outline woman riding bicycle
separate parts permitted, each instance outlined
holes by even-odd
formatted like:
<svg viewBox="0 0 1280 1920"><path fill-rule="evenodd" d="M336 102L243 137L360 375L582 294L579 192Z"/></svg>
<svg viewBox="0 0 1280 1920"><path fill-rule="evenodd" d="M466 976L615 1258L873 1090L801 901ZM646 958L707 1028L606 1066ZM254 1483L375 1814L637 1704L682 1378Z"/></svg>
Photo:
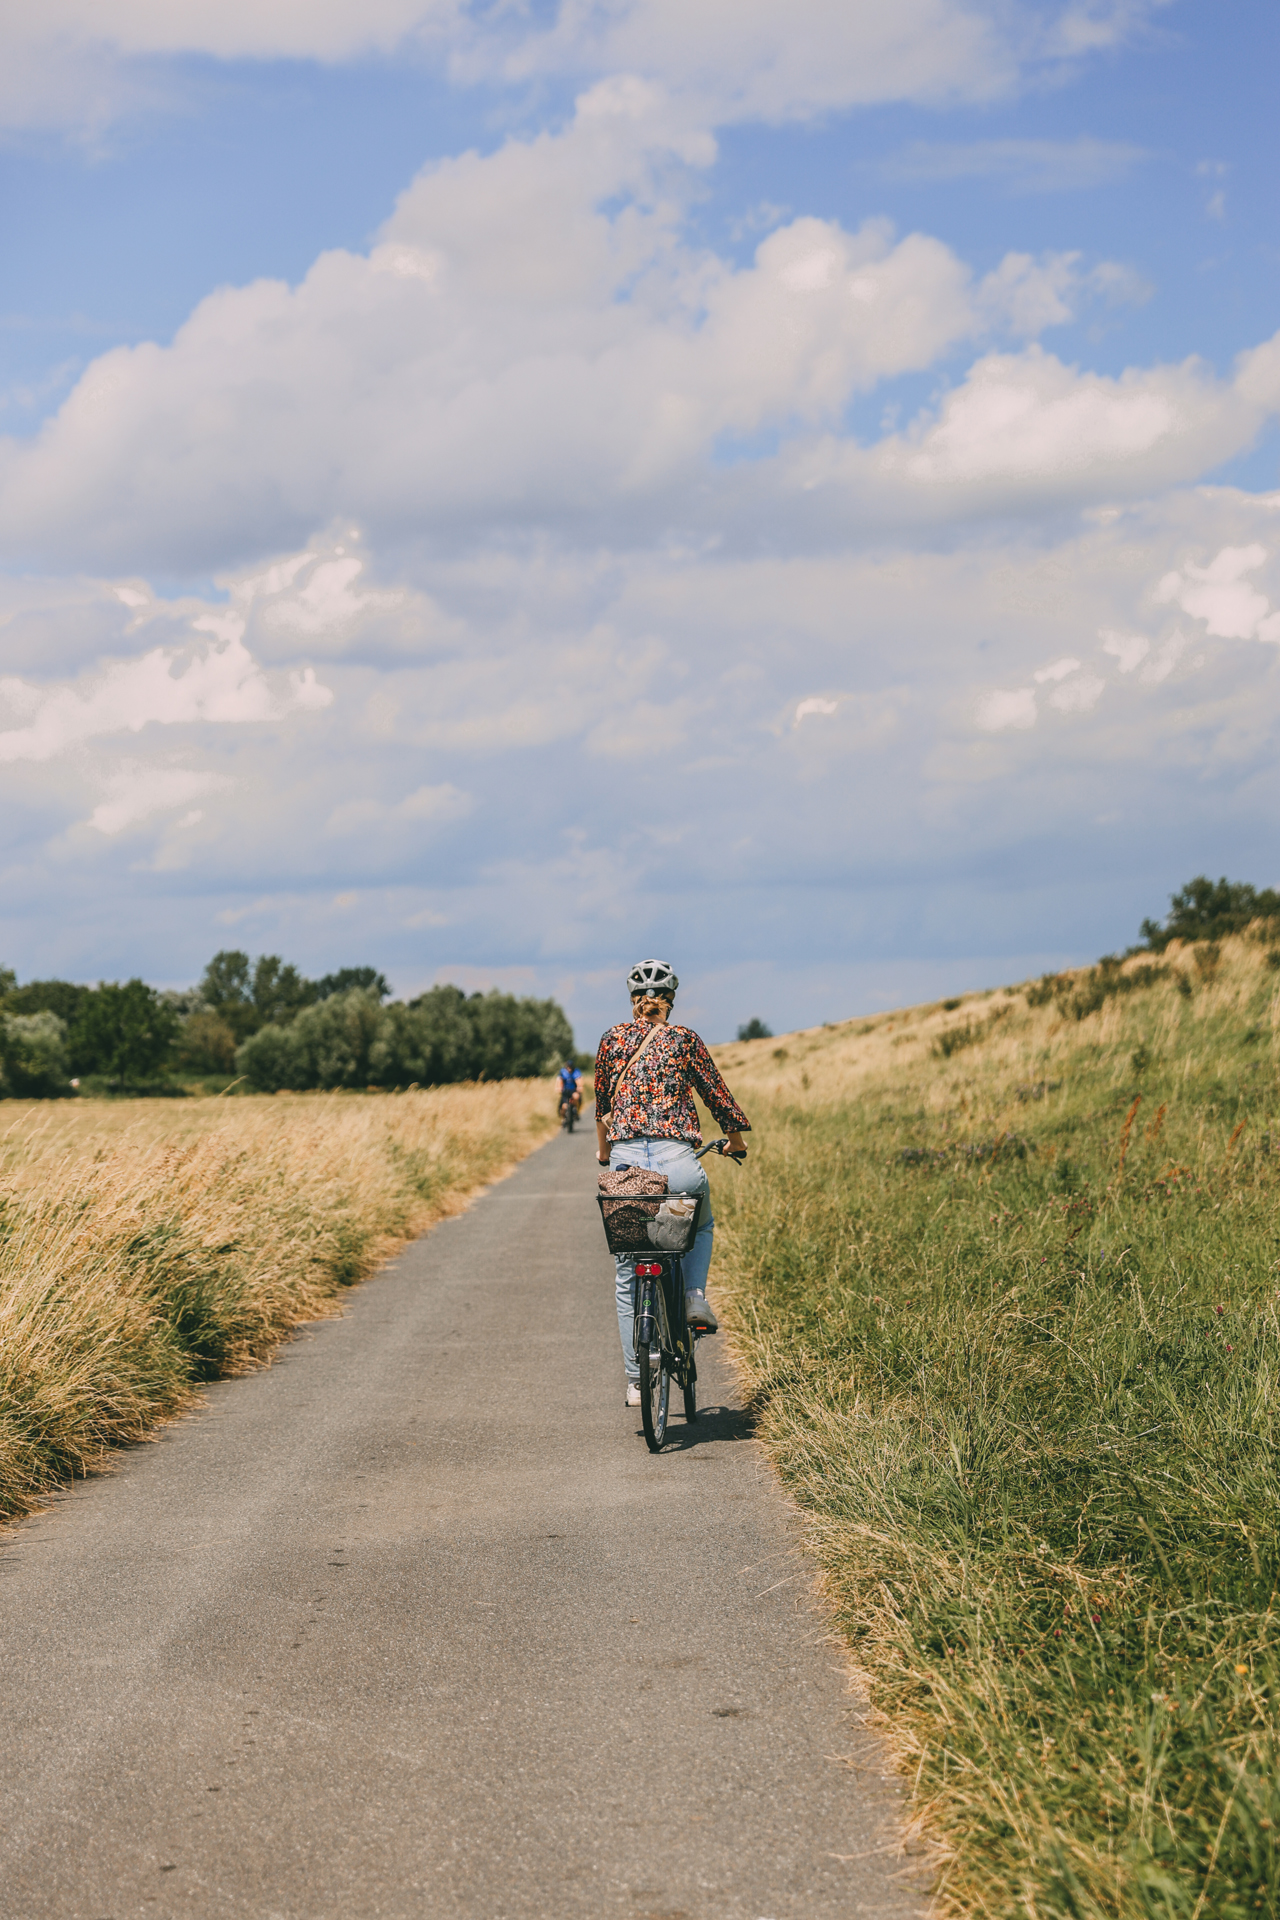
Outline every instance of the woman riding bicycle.
<svg viewBox="0 0 1280 1920"><path fill-rule="evenodd" d="M714 1228L706 1173L695 1154L702 1141L692 1094L695 1089L728 1139L729 1152L746 1154L742 1134L750 1129L749 1120L733 1099L702 1040L691 1029L668 1024L679 980L666 962L650 959L634 965L626 979L632 1003L632 1019L608 1030L600 1039L595 1068L595 1107L599 1164L650 1169L667 1175L668 1191L704 1195L702 1220L691 1250L683 1259L688 1325L713 1334L719 1325L705 1297ZM626 1405L639 1405L639 1373L634 1344L634 1255L615 1255L618 1322L627 1381Z"/></svg>

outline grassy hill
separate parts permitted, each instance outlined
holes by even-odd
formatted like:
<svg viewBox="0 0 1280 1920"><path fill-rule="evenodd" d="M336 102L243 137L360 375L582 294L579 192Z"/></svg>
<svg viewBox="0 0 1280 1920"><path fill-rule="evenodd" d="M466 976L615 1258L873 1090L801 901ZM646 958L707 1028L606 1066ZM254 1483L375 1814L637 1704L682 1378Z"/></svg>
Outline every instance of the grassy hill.
<svg viewBox="0 0 1280 1920"><path fill-rule="evenodd" d="M901 1752L922 1821L945 1851L943 1910L964 1914L1226 1920L1280 1912L1280 1775L1277 1746L1280 1412L1280 955L1263 929L1023 985L717 1051L754 1124L757 1149L743 1174L716 1168L717 1283L756 1402L762 1436L807 1515L835 1608Z"/></svg>

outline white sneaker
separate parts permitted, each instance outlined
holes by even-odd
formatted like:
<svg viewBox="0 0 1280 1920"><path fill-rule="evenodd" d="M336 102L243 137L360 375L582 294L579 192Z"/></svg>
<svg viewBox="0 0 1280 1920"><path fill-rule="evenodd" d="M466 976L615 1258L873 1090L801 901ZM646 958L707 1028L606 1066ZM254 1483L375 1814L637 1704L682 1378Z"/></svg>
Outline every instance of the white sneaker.
<svg viewBox="0 0 1280 1920"><path fill-rule="evenodd" d="M640 1388L638 1382L628 1382L625 1401L625 1405L629 1408L640 1406L641 1402Z"/></svg>

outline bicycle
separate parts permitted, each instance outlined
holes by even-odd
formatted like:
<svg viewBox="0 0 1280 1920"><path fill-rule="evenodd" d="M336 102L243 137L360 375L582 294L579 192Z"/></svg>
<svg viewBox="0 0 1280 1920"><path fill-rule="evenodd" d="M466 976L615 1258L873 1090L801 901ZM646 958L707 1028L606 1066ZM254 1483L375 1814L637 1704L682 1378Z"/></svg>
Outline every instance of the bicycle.
<svg viewBox="0 0 1280 1920"><path fill-rule="evenodd" d="M642 1426L648 1450L657 1453L665 1444L672 1382L681 1390L686 1423L697 1422L697 1373L695 1348L704 1333L688 1326L681 1258L691 1250L700 1222L704 1196L698 1195L678 1249L650 1245L647 1231L642 1241L635 1227L636 1216L655 1218L668 1195L625 1196L629 1225L625 1230L610 1232L610 1214L603 1195L599 1199L611 1253L636 1253L634 1291L635 1303L634 1338L638 1364ZM698 1159L714 1151L740 1162L746 1155L728 1152L726 1138L711 1142L696 1155Z"/></svg>
<svg viewBox="0 0 1280 1920"><path fill-rule="evenodd" d="M560 1114L562 1129L569 1134L573 1133L577 1116L577 1104L575 1096L566 1094L561 1098L560 1109Z"/></svg>

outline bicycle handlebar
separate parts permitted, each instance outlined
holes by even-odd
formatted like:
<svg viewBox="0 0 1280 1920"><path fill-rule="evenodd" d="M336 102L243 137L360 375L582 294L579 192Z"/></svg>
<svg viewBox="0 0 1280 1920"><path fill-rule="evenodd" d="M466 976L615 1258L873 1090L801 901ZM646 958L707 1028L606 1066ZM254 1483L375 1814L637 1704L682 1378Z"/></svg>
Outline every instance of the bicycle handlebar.
<svg viewBox="0 0 1280 1920"><path fill-rule="evenodd" d="M728 1157L740 1164L746 1160L746 1150L738 1151L729 1150L727 1137L722 1137L709 1143L696 1154L696 1158L701 1159L707 1154L714 1151L724 1157Z"/></svg>

